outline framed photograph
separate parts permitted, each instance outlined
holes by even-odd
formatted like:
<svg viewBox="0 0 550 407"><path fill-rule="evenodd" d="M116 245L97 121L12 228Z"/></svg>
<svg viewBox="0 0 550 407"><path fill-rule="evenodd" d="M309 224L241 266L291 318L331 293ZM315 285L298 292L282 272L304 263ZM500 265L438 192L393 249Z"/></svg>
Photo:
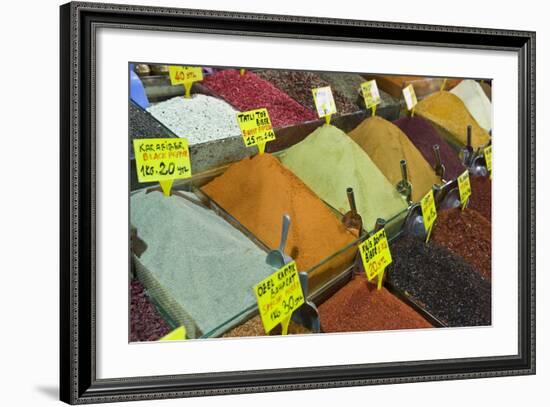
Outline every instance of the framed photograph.
<svg viewBox="0 0 550 407"><path fill-rule="evenodd" d="M535 374L535 33L503 30L87 3L61 5L61 145L60 400L75 404L502 376Z"/></svg>

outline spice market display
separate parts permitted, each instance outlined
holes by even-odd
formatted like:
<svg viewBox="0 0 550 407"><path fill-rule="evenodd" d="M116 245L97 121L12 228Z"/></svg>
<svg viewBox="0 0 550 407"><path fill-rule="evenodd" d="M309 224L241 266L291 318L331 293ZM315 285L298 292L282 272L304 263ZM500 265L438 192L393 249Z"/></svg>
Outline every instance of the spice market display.
<svg viewBox="0 0 550 407"><path fill-rule="evenodd" d="M131 80L129 103L129 202L130 260L128 280L129 342L157 342L181 340L320 334L491 326L493 277L491 231L492 191L492 81L485 78L441 78L358 73L224 67L139 64L130 64Z"/></svg>

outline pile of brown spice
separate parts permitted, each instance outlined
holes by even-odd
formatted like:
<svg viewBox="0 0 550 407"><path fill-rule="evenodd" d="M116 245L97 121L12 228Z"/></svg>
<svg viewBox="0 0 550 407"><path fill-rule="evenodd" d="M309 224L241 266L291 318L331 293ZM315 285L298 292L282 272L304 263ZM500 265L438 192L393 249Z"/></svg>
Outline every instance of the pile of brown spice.
<svg viewBox="0 0 550 407"><path fill-rule="evenodd" d="M492 197L491 188L491 180L487 177L470 177L470 181L472 193L469 203L468 207L478 212L482 215L489 221L491 221L491 201Z"/></svg>
<svg viewBox="0 0 550 407"><path fill-rule="evenodd" d="M463 211L459 208L453 208L440 211L432 235L434 241L447 248L455 254L461 257L475 268L485 280L491 282L491 225L489 221L477 212L468 208Z"/></svg>
<svg viewBox="0 0 550 407"><path fill-rule="evenodd" d="M352 280L319 307L321 322L321 330L328 333L333 332L353 332L383 330L426 328L433 326L409 306L400 300L383 287L379 291L374 284L369 284L364 276L355 276Z"/></svg>

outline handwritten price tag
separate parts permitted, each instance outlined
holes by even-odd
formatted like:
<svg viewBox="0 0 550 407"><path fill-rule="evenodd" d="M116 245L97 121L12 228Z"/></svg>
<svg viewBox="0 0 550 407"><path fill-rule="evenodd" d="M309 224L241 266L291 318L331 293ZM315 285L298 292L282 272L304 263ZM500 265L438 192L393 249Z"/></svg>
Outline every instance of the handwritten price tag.
<svg viewBox="0 0 550 407"><path fill-rule="evenodd" d="M312 91L315 104L318 115L321 118L329 116L333 114L337 113L337 111L330 85L325 87L315 88Z"/></svg>
<svg viewBox="0 0 550 407"><path fill-rule="evenodd" d="M492 146L489 146L484 148L484 155L486 163L486 166L490 174L490 178L492 179Z"/></svg>
<svg viewBox="0 0 550 407"><path fill-rule="evenodd" d="M267 109L263 108L237 114L237 120L239 124L244 143L246 147L257 145L261 155L263 154L266 143L275 139L275 136Z"/></svg>
<svg viewBox="0 0 550 407"><path fill-rule="evenodd" d="M469 174L468 169L459 176L457 180L458 182L459 192L462 210L464 209L468 200L471 195L471 188Z"/></svg>
<svg viewBox="0 0 550 407"><path fill-rule="evenodd" d="M191 177L191 167L187 139L183 138L174 139L170 138L164 139L134 139L133 142L137 171L138 181L142 183L149 182L159 181L164 191L165 195L169 195L170 188L174 179L182 179Z"/></svg>
<svg viewBox="0 0 550 407"><path fill-rule="evenodd" d="M197 81L201 81L203 79L202 68L198 67L184 66L169 66L169 75L172 86L183 84L185 88L185 96L189 98L191 89L193 83Z"/></svg>
<svg viewBox="0 0 550 407"><path fill-rule="evenodd" d="M287 324L287 326L293 312L304 303L304 299L299 279L296 263L292 261L267 278L262 281L253 288L257 301L258 307L263 325L266 333L268 333L276 326L280 323Z"/></svg>
<svg viewBox="0 0 550 407"><path fill-rule="evenodd" d="M426 242L428 241L431 233L433 224L437 217L437 212L433 192L431 189L421 200L421 207L423 219L424 226L427 233Z"/></svg>
<svg viewBox="0 0 550 407"><path fill-rule="evenodd" d="M366 274L369 281L379 275L378 284L378 289L381 288L384 271L387 266L392 263L391 254L384 227L377 232L359 245L359 249Z"/></svg>
<svg viewBox="0 0 550 407"><path fill-rule="evenodd" d="M417 103L417 99L414 88L412 84L410 84L402 90L403 95L407 106L407 109L413 113L414 115L414 109Z"/></svg>
<svg viewBox="0 0 550 407"><path fill-rule="evenodd" d="M203 80L202 68L198 67L184 66L169 66L169 74L170 80L172 85L177 85L181 84L190 83Z"/></svg>
<svg viewBox="0 0 550 407"><path fill-rule="evenodd" d="M376 80L371 80L361 84L361 88L366 107L367 109L374 108L381 103L381 99L379 91L377 85Z"/></svg>

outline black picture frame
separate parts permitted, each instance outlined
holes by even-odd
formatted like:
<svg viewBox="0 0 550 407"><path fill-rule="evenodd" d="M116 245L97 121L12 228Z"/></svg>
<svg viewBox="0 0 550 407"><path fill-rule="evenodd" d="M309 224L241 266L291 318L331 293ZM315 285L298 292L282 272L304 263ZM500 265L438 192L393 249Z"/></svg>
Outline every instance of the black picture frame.
<svg viewBox="0 0 550 407"><path fill-rule="evenodd" d="M535 32L519 31L288 16L73 2L60 7L60 155L60 219L60 399L73 404L305 389L531 374L535 374ZM96 379L95 306L95 71L94 38L96 28L106 26L124 27L131 29L164 30L330 40L513 51L519 56L519 156L518 177L519 231L518 242L519 351L516 355L361 365L314 367L183 375L108 379Z"/></svg>

